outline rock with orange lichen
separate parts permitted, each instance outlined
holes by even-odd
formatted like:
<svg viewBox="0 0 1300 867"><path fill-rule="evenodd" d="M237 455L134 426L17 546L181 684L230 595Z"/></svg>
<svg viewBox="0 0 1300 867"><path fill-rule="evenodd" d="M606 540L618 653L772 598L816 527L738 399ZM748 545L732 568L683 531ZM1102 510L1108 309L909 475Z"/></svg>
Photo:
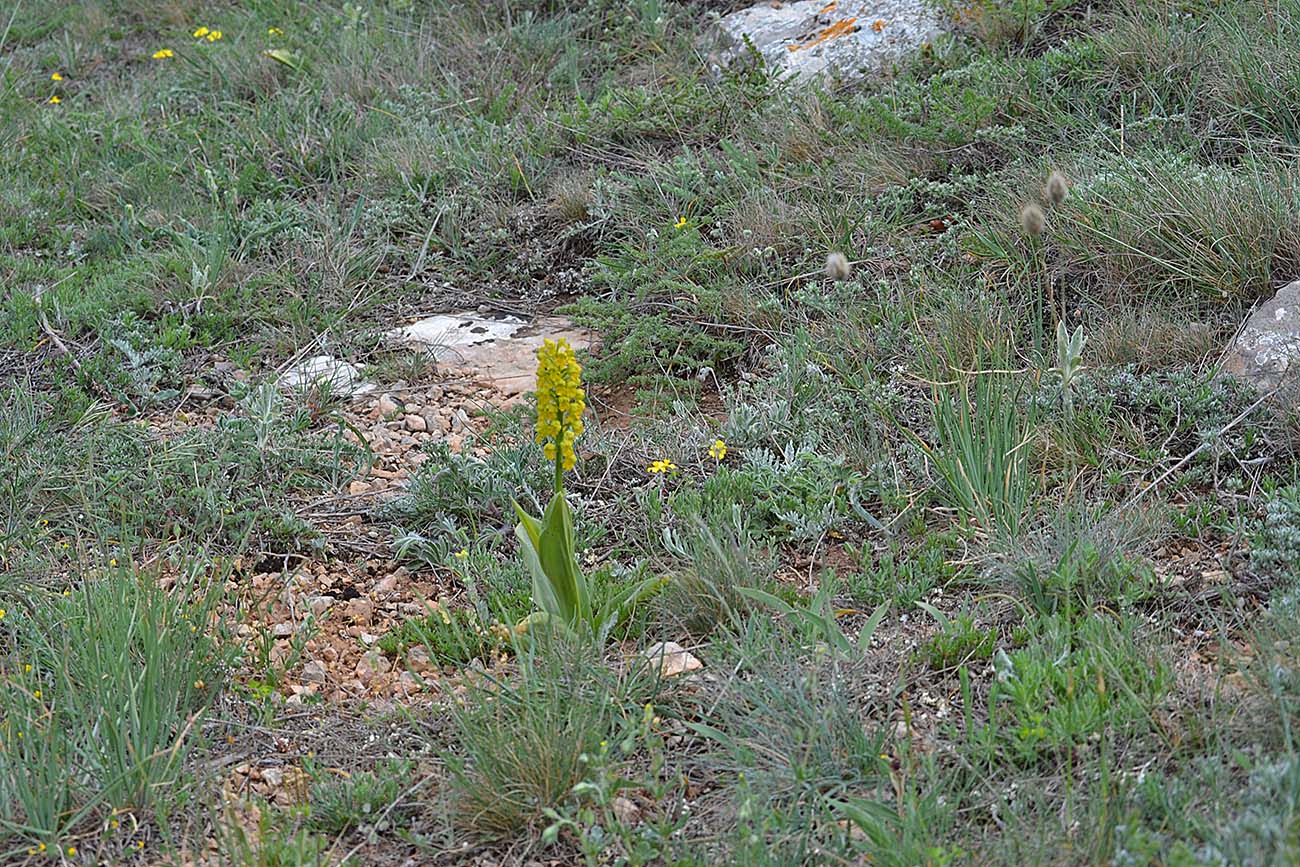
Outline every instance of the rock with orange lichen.
<svg viewBox="0 0 1300 867"><path fill-rule="evenodd" d="M880 73L938 37L944 31L942 20L928 0L829 0L801 0L791 3L768 1L724 15L717 24L718 48L712 56L719 69L750 56L750 44L760 54L768 67L783 75L835 76L849 81Z"/></svg>

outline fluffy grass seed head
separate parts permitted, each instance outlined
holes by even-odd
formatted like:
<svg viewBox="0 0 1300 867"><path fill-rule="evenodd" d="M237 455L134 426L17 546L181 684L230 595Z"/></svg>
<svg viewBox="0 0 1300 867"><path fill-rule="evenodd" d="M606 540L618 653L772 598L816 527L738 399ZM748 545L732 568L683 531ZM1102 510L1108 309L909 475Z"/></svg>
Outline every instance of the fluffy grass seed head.
<svg viewBox="0 0 1300 867"><path fill-rule="evenodd" d="M1041 237L1045 227L1045 214L1039 206L1031 203L1024 206L1020 213L1022 227L1026 234L1034 238Z"/></svg>
<svg viewBox="0 0 1300 867"><path fill-rule="evenodd" d="M1044 191L1044 196L1047 202L1054 207L1061 205L1069 197L1069 184L1063 174L1058 171L1053 171L1049 176Z"/></svg>
<svg viewBox="0 0 1300 867"><path fill-rule="evenodd" d="M834 281L843 281L849 279L853 270L846 256L842 252L834 251L827 256L825 267L825 272L827 277Z"/></svg>
<svg viewBox="0 0 1300 867"><path fill-rule="evenodd" d="M585 395L581 381L581 368L572 349L565 338L557 341L546 340L538 352L536 442L543 446L546 458L553 461L558 459L564 471L572 469L577 462L573 443L584 431L582 417L585 410Z"/></svg>

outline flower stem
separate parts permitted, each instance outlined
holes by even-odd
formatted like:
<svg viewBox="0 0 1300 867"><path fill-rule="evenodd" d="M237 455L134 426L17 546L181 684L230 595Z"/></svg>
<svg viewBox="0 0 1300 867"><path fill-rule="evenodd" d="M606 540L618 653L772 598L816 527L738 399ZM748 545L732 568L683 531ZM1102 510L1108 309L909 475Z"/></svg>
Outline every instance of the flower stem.
<svg viewBox="0 0 1300 867"><path fill-rule="evenodd" d="M563 440L563 427L560 434L556 437L554 467L554 490L557 495L563 492L563 454L562 450Z"/></svg>

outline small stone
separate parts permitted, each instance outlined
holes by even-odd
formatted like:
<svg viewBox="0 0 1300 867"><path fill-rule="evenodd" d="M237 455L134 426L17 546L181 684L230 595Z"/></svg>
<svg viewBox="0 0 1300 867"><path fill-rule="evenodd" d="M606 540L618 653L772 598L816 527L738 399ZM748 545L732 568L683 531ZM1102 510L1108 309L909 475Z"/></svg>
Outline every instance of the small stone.
<svg viewBox="0 0 1300 867"><path fill-rule="evenodd" d="M328 595L308 596L307 603L312 614L318 617L324 614L335 602L335 597Z"/></svg>
<svg viewBox="0 0 1300 867"><path fill-rule="evenodd" d="M393 666L386 656L373 649L366 652L356 666L354 672L357 677L364 681L368 681L376 675L388 673Z"/></svg>
<svg viewBox="0 0 1300 867"><path fill-rule="evenodd" d="M385 394L380 397L377 405L377 409L381 418L390 418L404 411L403 404L397 400L390 394Z"/></svg>
<svg viewBox="0 0 1300 867"><path fill-rule="evenodd" d="M611 806L616 817L622 825L632 826L640 823L641 810L634 802L627 798L619 796L613 799Z"/></svg>
<svg viewBox="0 0 1300 867"><path fill-rule="evenodd" d="M659 662L660 677L668 678L704 668L704 663L675 642L660 642L643 651L642 655L652 662Z"/></svg>
<svg viewBox="0 0 1300 867"><path fill-rule="evenodd" d="M370 492L371 488L370 484L364 481L359 480L355 480L349 483L348 490L350 495L362 495Z"/></svg>
<svg viewBox="0 0 1300 867"><path fill-rule="evenodd" d="M419 415L411 414L404 417L404 426L408 431L415 432L425 432L427 429L427 424L424 418Z"/></svg>
<svg viewBox="0 0 1300 867"><path fill-rule="evenodd" d="M274 788L281 786L284 778L283 770L275 767L269 767L261 770L262 781Z"/></svg>
<svg viewBox="0 0 1300 867"><path fill-rule="evenodd" d="M280 638L291 636L295 631L292 623L278 623L273 626L272 631L273 636Z"/></svg>
<svg viewBox="0 0 1300 867"><path fill-rule="evenodd" d="M374 608L374 604L372 600L364 598L352 599L348 604L348 615L354 622L365 625L369 624L373 618Z"/></svg>
<svg viewBox="0 0 1300 867"><path fill-rule="evenodd" d="M322 663L315 660L310 660L303 667L301 678L305 683L312 683L323 684L327 681L328 673L326 669Z"/></svg>
<svg viewBox="0 0 1300 867"><path fill-rule="evenodd" d="M407 666L409 670L421 675L436 671L436 667L428 655L424 647L418 645L407 650Z"/></svg>
<svg viewBox="0 0 1300 867"><path fill-rule="evenodd" d="M400 576L393 574L387 576L379 581L375 586L373 592L376 595L381 595L385 596L390 594L396 590L400 581Z"/></svg>

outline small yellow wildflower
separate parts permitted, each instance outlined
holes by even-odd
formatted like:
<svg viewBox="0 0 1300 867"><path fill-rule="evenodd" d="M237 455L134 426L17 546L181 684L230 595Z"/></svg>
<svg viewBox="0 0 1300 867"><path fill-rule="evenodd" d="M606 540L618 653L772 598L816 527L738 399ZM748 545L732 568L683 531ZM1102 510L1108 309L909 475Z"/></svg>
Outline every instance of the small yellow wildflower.
<svg viewBox="0 0 1300 867"><path fill-rule="evenodd" d="M468 553L467 549L462 549L454 553L454 556L458 559L464 560L468 557Z"/></svg>
<svg viewBox="0 0 1300 867"><path fill-rule="evenodd" d="M670 472L676 470L677 466L669 459L660 459L655 461L648 467L648 471L653 474L660 474Z"/></svg>
<svg viewBox="0 0 1300 867"><path fill-rule="evenodd" d="M717 461L722 461L725 457L728 451L726 443L722 438L717 438L709 448L709 455Z"/></svg>
<svg viewBox="0 0 1300 867"><path fill-rule="evenodd" d="M61 98L57 95L52 95L47 102L50 104L57 104L61 103Z"/></svg>
<svg viewBox="0 0 1300 867"><path fill-rule="evenodd" d="M154 52L151 57L154 59L166 59L174 57L174 53L172 49L165 48Z"/></svg>
<svg viewBox="0 0 1300 867"><path fill-rule="evenodd" d="M69 846L67 849L67 856L75 856L77 853L77 848L74 846Z"/></svg>
<svg viewBox="0 0 1300 867"><path fill-rule="evenodd" d="M60 73L56 71L51 74L50 79L56 82L64 80L64 78Z"/></svg>
<svg viewBox="0 0 1300 867"><path fill-rule="evenodd" d="M110 559L109 563L111 567L115 567L118 566L118 562L116 558L110 558Z"/></svg>
<svg viewBox="0 0 1300 867"><path fill-rule="evenodd" d="M7 613L6 609L2 608L0 608L0 620L2 620L6 614Z"/></svg>
<svg viewBox="0 0 1300 867"><path fill-rule="evenodd" d="M39 699L43 696L41 690L38 689L33 692L33 698Z"/></svg>
<svg viewBox="0 0 1300 867"><path fill-rule="evenodd" d="M224 38L221 30L214 30L206 35L206 40L211 43Z"/></svg>
<svg viewBox="0 0 1300 867"><path fill-rule="evenodd" d="M582 417L585 410L585 395L581 382L581 367L566 339L556 341L546 340L542 348L538 350L536 442L543 447L546 460L557 461L563 470L570 470L576 465L573 443L584 431Z"/></svg>
<svg viewBox="0 0 1300 867"><path fill-rule="evenodd" d="M139 849L143 849L145 846L145 842L142 840L138 840L136 845L138 850Z"/></svg>
<svg viewBox="0 0 1300 867"><path fill-rule="evenodd" d="M110 823L111 828L116 829L120 827L120 822L116 819L112 819Z"/></svg>
<svg viewBox="0 0 1300 867"><path fill-rule="evenodd" d="M209 28L201 26L193 32L193 38L200 38L208 35L210 32Z"/></svg>
<svg viewBox="0 0 1300 867"><path fill-rule="evenodd" d="M197 679L193 684L193 688L200 691L205 689L206 685L205 681L201 679Z"/></svg>
<svg viewBox="0 0 1300 867"><path fill-rule="evenodd" d="M32 670L32 665L30 664L25 664L24 667L24 672L29 674Z"/></svg>
<svg viewBox="0 0 1300 867"><path fill-rule="evenodd" d="M676 222L675 221L674 227L679 229L684 228L687 224L687 220L685 216L680 216Z"/></svg>
<svg viewBox="0 0 1300 867"><path fill-rule="evenodd" d="M270 27L267 32L268 36L275 37L280 37L284 35L283 30L277 27Z"/></svg>

